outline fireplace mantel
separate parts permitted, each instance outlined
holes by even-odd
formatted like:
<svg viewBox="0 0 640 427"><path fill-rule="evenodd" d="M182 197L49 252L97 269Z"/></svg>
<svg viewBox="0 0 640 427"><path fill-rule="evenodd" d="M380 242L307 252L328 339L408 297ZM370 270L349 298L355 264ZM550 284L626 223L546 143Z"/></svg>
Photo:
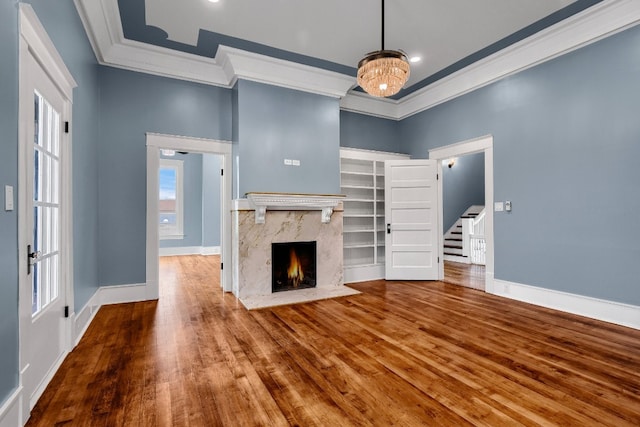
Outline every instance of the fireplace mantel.
<svg viewBox="0 0 640 427"><path fill-rule="evenodd" d="M301 194L288 193L250 192L246 194L250 207L255 210L255 224L264 224L267 210L322 210L321 223L329 223L334 209L342 202L346 196L342 195Z"/></svg>

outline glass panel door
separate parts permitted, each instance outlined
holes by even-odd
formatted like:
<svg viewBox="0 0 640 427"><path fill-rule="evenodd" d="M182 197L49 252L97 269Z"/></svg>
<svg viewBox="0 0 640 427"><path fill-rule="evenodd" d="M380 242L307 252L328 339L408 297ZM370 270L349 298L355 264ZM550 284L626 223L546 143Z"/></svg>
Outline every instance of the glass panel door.
<svg viewBox="0 0 640 427"><path fill-rule="evenodd" d="M33 187L33 248L30 254L32 274L32 316L36 315L59 296L60 276L60 193L61 182L60 165L60 113L39 93L35 90L34 95Z"/></svg>

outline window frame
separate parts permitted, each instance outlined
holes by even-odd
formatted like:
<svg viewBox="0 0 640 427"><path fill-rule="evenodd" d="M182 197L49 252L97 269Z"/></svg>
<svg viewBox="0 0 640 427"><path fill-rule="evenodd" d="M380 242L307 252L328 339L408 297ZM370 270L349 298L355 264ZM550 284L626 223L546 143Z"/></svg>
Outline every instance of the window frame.
<svg viewBox="0 0 640 427"><path fill-rule="evenodd" d="M176 225L174 229L168 231L162 227L159 221L160 209L158 209L158 227L160 240L183 239L184 237L184 190L183 186L184 182L183 177L184 161L182 160L160 158L158 174L159 183L158 190L158 199L160 202L160 173L162 169L171 169L175 170L176 178L176 186L175 190L176 194L176 204L175 208L176 216Z"/></svg>

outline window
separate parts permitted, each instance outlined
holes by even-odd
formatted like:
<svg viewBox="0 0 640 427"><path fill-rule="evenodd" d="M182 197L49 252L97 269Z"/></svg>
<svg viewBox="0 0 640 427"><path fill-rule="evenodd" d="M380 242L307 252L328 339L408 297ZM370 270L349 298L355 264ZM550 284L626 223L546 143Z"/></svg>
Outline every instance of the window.
<svg viewBox="0 0 640 427"><path fill-rule="evenodd" d="M161 239L183 239L183 162L179 160L160 159L159 178L159 233Z"/></svg>

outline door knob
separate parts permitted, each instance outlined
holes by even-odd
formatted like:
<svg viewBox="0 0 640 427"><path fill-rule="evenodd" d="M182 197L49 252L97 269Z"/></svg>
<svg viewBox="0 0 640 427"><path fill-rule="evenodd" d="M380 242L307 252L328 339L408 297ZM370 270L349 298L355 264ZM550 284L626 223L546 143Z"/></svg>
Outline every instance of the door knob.
<svg viewBox="0 0 640 427"><path fill-rule="evenodd" d="M31 274L31 268L33 264L33 263L40 255L40 251L36 251L32 252L31 249L31 245L27 245L27 275Z"/></svg>

